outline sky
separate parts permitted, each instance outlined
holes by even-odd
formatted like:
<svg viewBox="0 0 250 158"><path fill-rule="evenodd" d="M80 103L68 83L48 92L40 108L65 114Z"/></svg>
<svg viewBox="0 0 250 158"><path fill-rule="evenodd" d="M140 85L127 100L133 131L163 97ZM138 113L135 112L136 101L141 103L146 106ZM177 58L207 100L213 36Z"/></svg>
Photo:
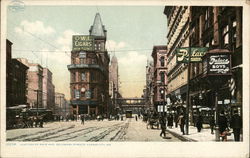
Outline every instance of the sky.
<svg viewBox="0 0 250 158"><path fill-rule="evenodd" d="M7 10L7 38L13 43L12 48L12 58L27 58L29 62L38 63L45 67L49 68L53 75L53 81L56 92L64 93L67 99L70 99L70 74L66 66L70 64L70 51L72 48L72 35L88 35L90 27L93 23L95 15L99 11L102 21L107 31L107 37L106 48L108 49L111 59L114 54L118 58L120 85L120 90L123 97L141 97L146 81L146 68L147 60L152 60L151 53L154 45L163 45L167 43L166 34L167 36L167 20L165 15L163 14L164 6L26 6L21 10Z"/></svg>

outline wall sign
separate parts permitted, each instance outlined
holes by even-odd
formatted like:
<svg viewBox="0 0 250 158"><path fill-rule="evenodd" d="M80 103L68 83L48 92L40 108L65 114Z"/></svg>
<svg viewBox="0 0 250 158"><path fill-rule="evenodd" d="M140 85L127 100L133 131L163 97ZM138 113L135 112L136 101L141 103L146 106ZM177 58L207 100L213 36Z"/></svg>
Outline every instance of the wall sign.
<svg viewBox="0 0 250 158"><path fill-rule="evenodd" d="M191 47L191 53L190 62L201 62L202 60L202 58L206 53L208 49L207 47ZM187 47L183 47L185 48L177 48L176 51L176 56L177 62L182 63L187 63L189 59L189 48Z"/></svg>
<svg viewBox="0 0 250 158"><path fill-rule="evenodd" d="M217 55L213 55L209 56L207 63L208 71L207 69L208 74L229 74L230 72L230 55L228 54L219 54Z"/></svg>
<svg viewBox="0 0 250 158"><path fill-rule="evenodd" d="M93 51L94 49L94 40L93 36L85 35L73 35L72 38L72 51Z"/></svg>

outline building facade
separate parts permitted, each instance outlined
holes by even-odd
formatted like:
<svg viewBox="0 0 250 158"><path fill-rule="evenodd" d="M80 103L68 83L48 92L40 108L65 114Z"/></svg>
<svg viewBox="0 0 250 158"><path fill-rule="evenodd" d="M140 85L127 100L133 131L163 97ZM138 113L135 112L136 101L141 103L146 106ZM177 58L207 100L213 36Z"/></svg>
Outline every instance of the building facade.
<svg viewBox="0 0 250 158"><path fill-rule="evenodd" d="M51 71L47 68L43 68L43 107L45 108L53 111L54 110L55 102L55 87L52 82L52 79L53 75Z"/></svg>
<svg viewBox="0 0 250 158"><path fill-rule="evenodd" d="M111 64L109 66L109 94L110 98L109 109L109 113L116 113L117 109L120 108L118 103L117 102L117 98L120 97L119 88L119 79L118 68L118 64L117 57L114 55L111 60Z"/></svg>
<svg viewBox="0 0 250 158"><path fill-rule="evenodd" d="M55 102L54 113L57 115L66 116L67 114L66 115L67 105L68 105L66 100L65 98L65 94L61 93L55 92L54 98Z"/></svg>
<svg viewBox="0 0 250 158"><path fill-rule="evenodd" d="M154 87L153 88L154 84L154 65L152 61L148 62L147 61L146 72L146 85L144 95L146 106L147 109L154 109L153 99L154 97L154 91L153 93Z"/></svg>
<svg viewBox="0 0 250 158"><path fill-rule="evenodd" d="M153 100L154 106L157 111L161 111L159 109L160 106L166 105L167 101L166 99L167 89L167 70L166 66L167 56L167 49L166 45L161 45L163 46L154 46L153 49L152 54L154 65L153 79L154 81L153 89L154 95ZM163 111L163 108L162 109ZM166 108L165 109L166 111Z"/></svg>
<svg viewBox="0 0 250 158"><path fill-rule="evenodd" d="M168 96L171 100L171 105L177 107L181 106L185 107L186 103L187 81L187 64L175 62L177 57L175 53L176 48L185 47L204 47L208 48L208 51L220 53L222 51L227 51L231 53L232 76L225 79L225 82L221 82L218 88L218 95L219 111L224 110L227 114L231 113L233 106L237 108L241 109L242 105L242 24L242 7L198 7L176 6L166 6L164 12L167 17L169 30L167 36L168 40L167 44L168 50L167 72L168 76ZM191 110L190 113L193 115L198 108L197 112L203 108L208 108L214 111L215 103L215 91L213 83L216 81L209 81L204 78L204 67L201 62L199 63L190 63L190 82L189 86L190 92L189 98ZM222 80L223 77L219 78L213 77L216 79Z"/></svg>
<svg viewBox="0 0 250 158"><path fill-rule="evenodd" d="M165 7L164 13L167 17L168 22L167 45L168 52L167 53L167 63L166 61L167 73L168 82L167 89L167 100L170 100L170 108L175 110L179 113L184 111L184 107L186 106L186 95L187 73L187 64L181 63L177 63L177 57L175 53L176 49L176 48L183 47L188 47L189 45L189 21L190 7L184 6L169 6Z"/></svg>
<svg viewBox="0 0 250 158"><path fill-rule="evenodd" d="M30 108L44 108L43 103L43 68L40 64L34 63L29 63L27 59L21 58L16 59L19 61L28 67L29 67L27 75L27 81L26 81L28 85L27 91L27 103L29 104Z"/></svg>
<svg viewBox="0 0 250 158"><path fill-rule="evenodd" d="M93 115L106 114L108 109L109 87L109 56L107 51L105 47L106 39L106 29L102 23L101 18L98 12L95 17L94 22L89 31L89 36L93 37L94 48L92 50L88 50L72 51L71 54L71 65L67 65L70 72L71 77L70 81L71 99L70 99L74 114L86 114Z"/></svg>
<svg viewBox="0 0 250 158"><path fill-rule="evenodd" d="M27 74L28 67L23 64L16 59L12 59L12 51L11 53L12 43L8 40L6 40L6 107L15 106L25 104L27 104L27 86L26 82Z"/></svg>

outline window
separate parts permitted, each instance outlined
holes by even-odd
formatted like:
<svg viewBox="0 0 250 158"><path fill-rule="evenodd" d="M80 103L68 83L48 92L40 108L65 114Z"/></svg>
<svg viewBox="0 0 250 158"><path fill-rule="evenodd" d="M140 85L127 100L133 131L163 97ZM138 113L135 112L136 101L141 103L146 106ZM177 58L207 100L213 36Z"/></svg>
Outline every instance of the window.
<svg viewBox="0 0 250 158"><path fill-rule="evenodd" d="M87 73L83 72L81 74L81 81L86 81L86 74Z"/></svg>
<svg viewBox="0 0 250 158"><path fill-rule="evenodd" d="M160 98L163 99L164 99L164 89L162 87L159 91L160 94Z"/></svg>
<svg viewBox="0 0 250 158"><path fill-rule="evenodd" d="M71 82L75 82L76 74L77 73L73 72L72 71Z"/></svg>
<svg viewBox="0 0 250 158"><path fill-rule="evenodd" d="M91 81L95 81L95 76L96 78L95 73L96 72L91 72L90 75L90 79Z"/></svg>
<svg viewBox="0 0 250 158"><path fill-rule="evenodd" d="M165 76L163 71L161 72L160 73L161 82L164 83L165 79Z"/></svg>
<svg viewBox="0 0 250 158"><path fill-rule="evenodd" d="M79 58L81 59L82 58L86 58L86 52L81 51L79 54Z"/></svg>
<svg viewBox="0 0 250 158"><path fill-rule="evenodd" d="M163 67L165 64L163 55L160 59L161 66Z"/></svg>
<svg viewBox="0 0 250 158"><path fill-rule="evenodd" d="M80 91L76 89L74 89L74 98L79 99L80 97Z"/></svg>

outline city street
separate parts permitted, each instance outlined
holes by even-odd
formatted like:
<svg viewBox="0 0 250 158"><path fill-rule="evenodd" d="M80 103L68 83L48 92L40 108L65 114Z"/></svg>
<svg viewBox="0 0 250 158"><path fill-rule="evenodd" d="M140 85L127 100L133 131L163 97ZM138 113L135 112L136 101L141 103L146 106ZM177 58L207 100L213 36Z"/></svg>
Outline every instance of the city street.
<svg viewBox="0 0 250 158"><path fill-rule="evenodd" d="M158 141L175 142L182 141L168 133L166 133L166 140L159 136L161 129L147 129L145 121L144 123L141 118L137 121L133 118L125 118L125 121L118 121L114 120L110 121L106 120L102 121L93 120L89 121L85 121L83 126L80 121L58 122L48 123L44 124L44 128L31 128L17 129L7 130L7 141L55 141L53 142L62 141L91 141L95 142L100 141Z"/></svg>

